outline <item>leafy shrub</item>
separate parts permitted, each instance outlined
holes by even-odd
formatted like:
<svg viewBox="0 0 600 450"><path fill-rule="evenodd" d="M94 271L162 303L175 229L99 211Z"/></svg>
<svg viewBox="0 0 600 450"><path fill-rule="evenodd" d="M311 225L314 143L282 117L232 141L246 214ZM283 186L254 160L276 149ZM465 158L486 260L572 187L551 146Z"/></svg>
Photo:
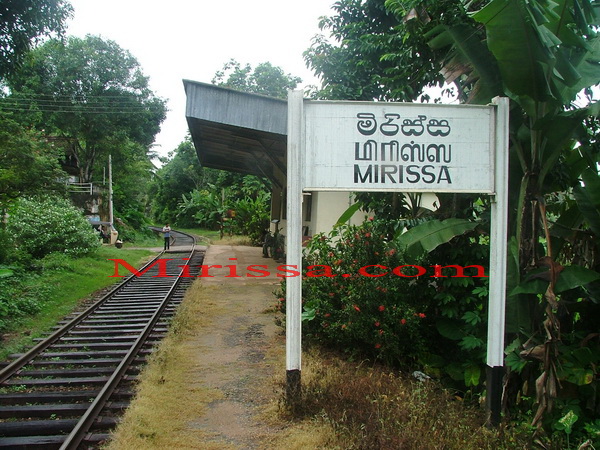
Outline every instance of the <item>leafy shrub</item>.
<svg viewBox="0 0 600 450"><path fill-rule="evenodd" d="M11 247L11 240L9 234L2 228L0 228L0 265L8 260L10 245Z"/></svg>
<svg viewBox="0 0 600 450"><path fill-rule="evenodd" d="M238 200L233 203L232 208L235 212L234 227L235 233L244 235L249 237L254 244L262 244L264 233L269 224L270 210L270 194L266 192L259 192L256 198L246 197Z"/></svg>
<svg viewBox="0 0 600 450"><path fill-rule="evenodd" d="M348 352L371 356L395 365L402 363L413 364L427 349L427 337L432 327L426 311L428 304L422 304L417 300L435 295L434 286L430 278L416 276L416 269L407 266L401 270L407 277L392 274L391 269L404 265L402 254L390 247L390 242L374 222L367 222L361 226L345 226L334 230L328 235L316 235L308 245L308 252L303 263L306 271L303 285L304 301L303 326L305 334L309 337L335 346ZM389 274L371 278L360 273L361 268L376 265L387 266ZM378 275L382 273L376 266L364 270L371 275Z"/></svg>
<svg viewBox="0 0 600 450"><path fill-rule="evenodd" d="M68 255L64 253L55 252L47 255L39 261L41 268L45 271L53 270L54 271L73 271L77 262L77 261L72 258Z"/></svg>
<svg viewBox="0 0 600 450"><path fill-rule="evenodd" d="M376 220L367 222L360 226L345 226L335 229L328 235L317 235L309 242L303 263L304 270L303 293L303 332L307 337L345 351L378 358L392 365L416 365L434 377L447 379L453 386L462 391L470 387L481 389L485 372L487 320L488 277L476 277L475 269L465 269L465 276L456 276L452 268L444 269L442 277L435 277L434 265L478 265L487 268L487 237L476 233L459 237L437 249L429 255L411 259L395 247L389 222ZM369 267L366 272L373 275L389 272L380 278L361 275L359 271L362 267L378 265L388 268ZM410 266L421 266L426 272L417 277L418 269ZM406 266L400 271L403 277L391 270L400 266ZM329 275L320 267L331 267Z"/></svg>
<svg viewBox="0 0 600 450"><path fill-rule="evenodd" d="M48 296L48 289L44 286L36 283L36 275L29 275L25 281L17 273L15 276L0 278L0 332L4 332L12 325L21 318L39 312L42 305Z"/></svg>
<svg viewBox="0 0 600 450"><path fill-rule="evenodd" d="M259 243L268 225L270 205L270 193L258 191L254 197L247 196L233 200L223 202L221 195L205 190L194 190L187 195L183 194L182 199L178 206L179 210L176 221L178 226L187 227L198 226L216 231L221 225L221 220L229 210L235 211L235 216L222 223L229 233L249 236L254 243Z"/></svg>
<svg viewBox="0 0 600 450"><path fill-rule="evenodd" d="M178 206L179 210L176 220L177 225L184 227L189 227L198 226L213 230L218 229L222 215L227 208L222 205L221 196L206 190L193 190L187 195L183 193L181 201Z"/></svg>
<svg viewBox="0 0 600 450"><path fill-rule="evenodd" d="M80 211L71 205L69 201L59 198L45 197L47 198L23 198L18 200L9 211L9 220L7 224L7 232L11 235L18 250L32 256L34 258L41 258L53 252L61 252L74 256L81 256L94 250L100 245L98 237Z"/></svg>

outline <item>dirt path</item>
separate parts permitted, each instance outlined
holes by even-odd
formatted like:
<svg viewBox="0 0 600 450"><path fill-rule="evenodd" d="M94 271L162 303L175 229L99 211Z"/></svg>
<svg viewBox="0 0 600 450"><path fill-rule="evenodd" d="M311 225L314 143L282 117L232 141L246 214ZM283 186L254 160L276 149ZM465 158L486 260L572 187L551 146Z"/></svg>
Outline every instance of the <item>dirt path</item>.
<svg viewBox="0 0 600 450"><path fill-rule="evenodd" d="M285 369L281 364L285 346L281 328L275 324L273 309L275 302L274 292L280 281L274 276L261 278L227 277L228 269L213 271L214 278L205 278L191 288L180 317L175 325L173 336L166 340L143 377L138 397L133 403L110 448L149 448L256 449L269 448L272 437L276 432L269 423L267 410L275 408L280 394L274 392L275 378L283 379ZM219 265L237 264L239 275L245 275L245 267L251 264L268 265L273 275L277 264L271 259L262 259L260 248L223 246L210 246L204 264Z"/></svg>

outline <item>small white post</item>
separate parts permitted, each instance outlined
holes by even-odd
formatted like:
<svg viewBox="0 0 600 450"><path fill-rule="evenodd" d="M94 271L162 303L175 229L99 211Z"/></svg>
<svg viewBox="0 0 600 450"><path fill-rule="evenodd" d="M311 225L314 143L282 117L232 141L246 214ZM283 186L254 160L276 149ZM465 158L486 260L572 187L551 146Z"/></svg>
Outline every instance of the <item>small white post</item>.
<svg viewBox="0 0 600 450"><path fill-rule="evenodd" d="M305 145L303 129L304 120L303 103L303 90L288 91L287 177L287 242L286 265L295 266L301 271L302 264L301 229L302 223L303 155ZM286 278L286 392L287 400L292 402L299 397L301 382L301 327L302 301L302 276Z"/></svg>
<svg viewBox="0 0 600 450"><path fill-rule="evenodd" d="M507 255L508 188L508 165L509 157L508 136L509 114L509 98L495 97L492 102L496 105L495 112L494 178L495 195L491 205L490 274L488 324L487 361L488 368L487 379L487 402L491 425L497 425L500 421L502 394L502 381L504 361L504 347Z"/></svg>

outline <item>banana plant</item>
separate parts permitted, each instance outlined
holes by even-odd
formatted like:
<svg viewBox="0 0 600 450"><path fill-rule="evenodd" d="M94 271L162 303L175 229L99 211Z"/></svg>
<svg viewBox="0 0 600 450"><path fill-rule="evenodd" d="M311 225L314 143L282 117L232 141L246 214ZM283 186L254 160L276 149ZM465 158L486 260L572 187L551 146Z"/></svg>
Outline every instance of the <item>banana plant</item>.
<svg viewBox="0 0 600 450"><path fill-rule="evenodd" d="M555 313L560 297L561 282L571 286L589 286L596 276L588 268L583 270L574 267L561 272L557 259L567 232L580 228L584 221L596 237L600 220L597 178L598 154L583 148L577 137L586 133L584 119L600 115L600 104L593 101L582 107L574 103L580 92L589 92L600 81L600 38L596 30L600 17L597 3L587 0L492 0L479 10L469 12L473 21L443 21L428 34L431 47L438 51L446 51L443 70L449 82L455 82L471 103L488 103L493 96L504 95L511 99L510 124L510 236L509 269L514 276L508 279L515 284L510 288L514 295L509 299L507 319L519 318L519 322L509 324L508 328L517 333L523 330L545 336L542 372L536 383L539 404L533 424L540 425L545 414L551 411L558 382L556 354L561 337L560 322ZM544 301L541 321L534 323L533 302L523 284L534 267L540 267L547 272L548 280L535 288ZM573 192L578 210L566 211L554 224L550 223L546 200L548 195L557 192ZM386 6L400 15L404 8L399 0L387 0ZM426 3L414 1L409 3L427 9ZM424 232L423 239L435 239L435 235ZM465 9L482 3L461 3ZM424 224L411 230L416 237L420 227L433 225ZM437 237L441 242L443 229Z"/></svg>

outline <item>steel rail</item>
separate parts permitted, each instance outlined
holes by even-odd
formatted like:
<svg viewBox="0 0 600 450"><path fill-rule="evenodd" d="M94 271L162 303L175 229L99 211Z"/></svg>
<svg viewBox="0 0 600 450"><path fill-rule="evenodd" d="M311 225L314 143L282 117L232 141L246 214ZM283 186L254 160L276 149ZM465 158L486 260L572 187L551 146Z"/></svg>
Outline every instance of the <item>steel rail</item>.
<svg viewBox="0 0 600 450"><path fill-rule="evenodd" d="M95 311L105 302L120 290L127 286L132 279L134 279L134 274L131 274L97 301L64 325L19 357L0 370L0 384L12 376L33 359L59 340L63 336ZM164 254L164 251L142 267L141 271L151 265Z"/></svg>
<svg viewBox="0 0 600 450"><path fill-rule="evenodd" d="M95 393L89 396L85 395L91 402L86 404L83 408L72 408L73 416L78 409L79 419L61 419L64 434L59 436L50 427L44 424L44 430L37 436L26 434L19 436L14 433L15 427L7 427L3 436L7 437L6 441L0 438L0 444L4 442L5 446L17 446L42 445L45 449L50 444L54 449L63 444L63 448L77 448L82 442L84 446L93 445L99 439L105 439L105 433L94 431L99 425L102 430L111 422L106 420L99 421L99 415L106 411L112 416L112 407L116 404L113 400L114 395L123 396L126 391L121 391L123 380L128 381L127 374L141 363L140 356L146 353L146 346L167 330L161 324L167 316L171 316L183 297L183 293L191 280L187 275L185 280L181 280L183 272L202 255L195 251L196 240L192 235L174 230L175 237L185 236L191 239L191 245L184 241L178 245L180 249L171 249L170 253L182 255L186 261L183 265L173 267L175 263L169 264L169 277L173 281L166 283L149 279L145 282L134 274L127 277L100 299L63 325L44 340L0 371L2 378L1 385L12 376L36 379L39 375L19 370L30 363L35 365L38 357L44 358L45 354L56 358L60 356L69 357L67 353L62 355L60 347L66 348L68 343L72 341L75 346L83 346L84 351L88 341L90 346L100 349L99 353L108 353L102 351L103 344L92 343L97 337L90 340L84 336L90 332L75 332L81 326L97 328L94 317L98 314L101 319L104 314L108 314L106 323L115 322L115 329L110 328L104 331L106 336L119 335L125 334L123 338L110 339L106 341L102 337L102 342L113 342L118 346L109 350L117 351L110 363L111 369L104 371L103 376L87 378L89 382L84 384L92 386L100 381L100 385L93 389ZM123 311L133 319L131 328L118 324L119 320L113 320L109 316L118 304L123 304ZM139 306L141 312L148 311L139 315L134 308L139 300L140 295L137 291L143 292L147 289L154 289L154 292L161 292L161 295L144 294L144 298L151 300L145 305L154 304L150 307ZM73 370L67 367L66 380L72 377L75 382L74 386L81 386L90 372L84 366L81 370L83 378L76 380ZM146 270L167 252L162 251L154 258L143 266L139 271ZM43 417L44 407L37 410L33 406L32 411L32 417ZM78 356L73 355L70 360L65 360L63 364L78 364ZM19 403L28 404L26 399L20 400L15 397L11 402L13 406ZM62 382L59 370L51 375L58 382ZM83 338L66 338L72 333L83 334ZM14 410L16 417L25 417L17 406ZM100 359L93 364L100 364L106 367L105 359ZM126 333L131 335L131 340L124 346ZM60 409L61 402L55 405L61 411L68 412L66 408ZM57 349L58 353L45 353L48 349L52 352L53 347ZM28 435L32 438L41 438L36 440L27 440ZM101 333L92 330L95 337ZM161 290L155 291L160 285L164 286ZM178 271L172 271L176 267L180 267ZM76 399L70 403L80 403ZM48 436L45 441L41 435ZM34 422L20 421L25 424ZM34 386L41 383L30 383ZM123 409L127 406L120 406L119 409ZM55 398L60 402L58 394ZM124 347L122 353L119 347ZM17 440L23 439L22 444ZM99 354L98 358L105 358ZM78 405L64 405L73 407ZM45 408L46 412L52 409ZM136 284L133 280L141 282ZM62 383L54 383L58 386ZM42 412L41 416L36 413ZM73 422L67 425L69 421Z"/></svg>
<svg viewBox="0 0 600 450"><path fill-rule="evenodd" d="M101 390L77 424L65 440L60 448L62 450L75 450L84 441L86 435L108 400L110 396L124 376L131 363L147 339L153 328L158 321L180 281L180 276L184 271L183 267L187 266L191 257L194 252L195 239L187 261L183 266L175 282L163 300L142 332Z"/></svg>

